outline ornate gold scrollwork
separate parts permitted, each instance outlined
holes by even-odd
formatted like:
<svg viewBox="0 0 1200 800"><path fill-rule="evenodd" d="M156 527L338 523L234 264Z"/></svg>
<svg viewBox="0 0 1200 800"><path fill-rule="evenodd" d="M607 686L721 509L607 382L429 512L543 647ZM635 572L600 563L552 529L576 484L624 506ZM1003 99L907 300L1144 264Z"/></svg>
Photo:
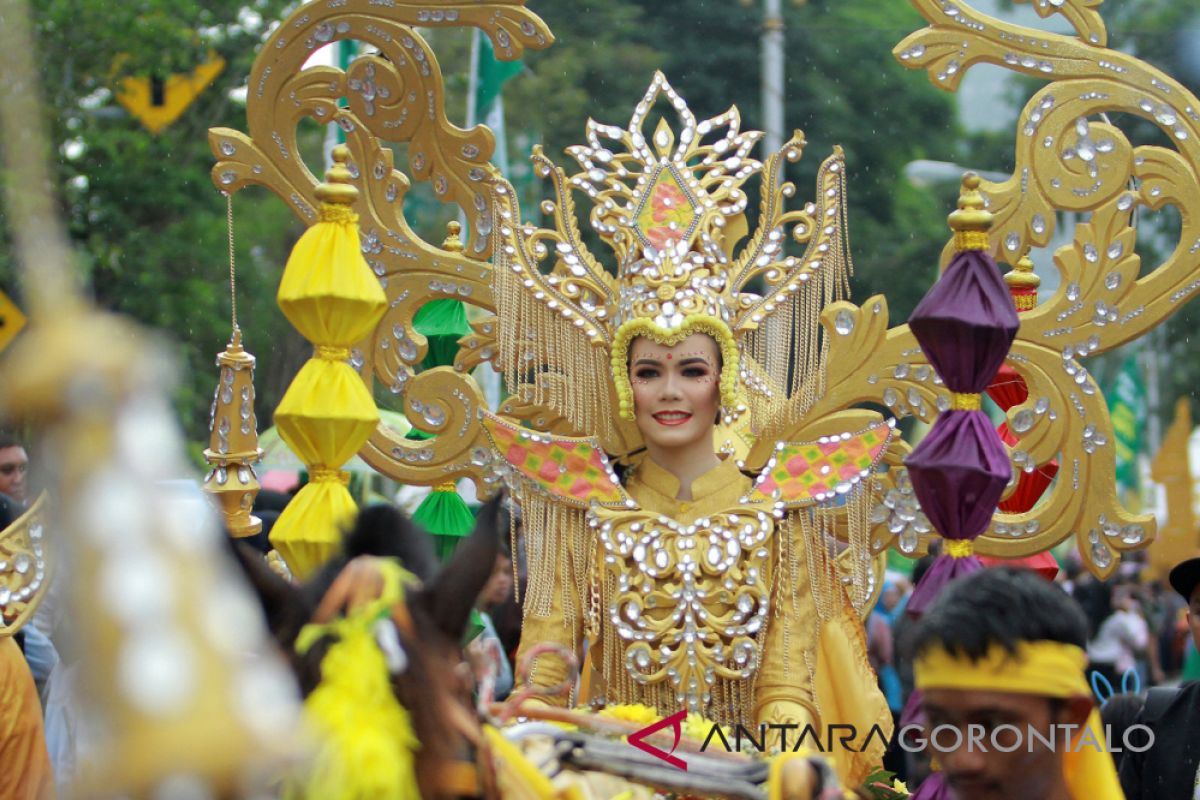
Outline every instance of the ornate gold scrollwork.
<svg viewBox="0 0 1200 800"><path fill-rule="evenodd" d="M934 83L952 91L971 64L988 63L1051 82L1023 107L1016 131L1016 167L1010 179L981 186L995 219L991 237L996 257L1012 262L1029 248L1046 246L1054 232L1056 210L1087 213L1089 218L1075 229L1074 242L1054 254L1062 285L1048 301L1025 314L1008 362L1029 385L1029 400L1009 410L1008 423L1019 441L1013 449L1014 468L1031 470L1057 457L1060 477L1040 504L1023 515L996 514L990 531L976 543L979 553L1018 556L1044 550L1073 534L1092 570L1103 577L1115 569L1120 552L1146 546L1156 533L1153 517L1128 513L1116 497L1112 426L1104 399L1081 360L1135 339L1166 319L1196 291L1200 228L1191 212L1200 200L1200 103L1180 82L1132 56L1106 48L1107 35L1092 0L1033 3L1042 17L1058 12L1072 24L1077 36L1054 34L1005 23L977 12L964 2L913 1L930 26L908 35L894 51L906 66L925 69ZM1183 218L1176 249L1153 269L1144 272L1134 249L1136 233L1130 220L1140 206L1153 210L1175 205ZM1155 123L1178 149L1132 145L1120 129L1094 116L1121 111Z"/></svg>
<svg viewBox="0 0 1200 800"><path fill-rule="evenodd" d="M413 318L424 302L451 297L486 310L494 310L490 264L493 202L490 190L494 137L486 127L458 128L445 116L443 79L436 57L416 27L475 27L489 35L498 59L518 59L526 48L548 47L553 38L545 24L519 0L491 0L484 2L340 0L324 0L303 5L281 23L264 44L250 75L247 102L248 134L221 127L210 131L210 145L218 160L211 173L218 188L231 194L250 184L263 185L283 199L306 225L316 221L316 178L302 160L297 145L297 129L303 118L341 126L351 153L350 167L360 198L357 204L364 255L385 289L390 306L372 338L355 349L351 361L365 376L404 398L405 412L419 429L451 434L423 442L408 441L381 425L361 454L374 468L404 483L431 484L459 477L473 477L485 494L495 485L495 474L483 459L471 456L482 441L477 416L483 398L467 370L488 357L481 350L456 368L414 373L426 353L427 341L413 328ZM410 228L401 208L412 179L429 182L439 200L460 205L468 217L472 234L461 253L425 242ZM341 39L354 39L377 51L354 60L345 71L328 66L303 67L316 49ZM409 175L396 168L390 143L407 143Z"/></svg>

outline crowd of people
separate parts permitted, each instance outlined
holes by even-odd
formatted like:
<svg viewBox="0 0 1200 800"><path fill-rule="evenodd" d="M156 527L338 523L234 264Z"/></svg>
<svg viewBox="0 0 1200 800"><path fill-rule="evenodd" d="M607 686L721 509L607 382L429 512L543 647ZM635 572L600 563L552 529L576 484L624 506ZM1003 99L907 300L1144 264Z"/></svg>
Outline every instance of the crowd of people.
<svg viewBox="0 0 1200 800"><path fill-rule="evenodd" d="M1180 563L1165 581L1153 579L1135 560L1108 581L1097 580L1071 555L1053 577L1024 568L992 567L955 581L919 620L907 612L907 599L934 556L916 560L912 574L888 573L875 606L864 623L870 661L900 731L884 762L920 796L956 798L1028 798L1032 800L1194 797L1200 783L1200 655L1200 557ZM70 685L69 667L57 653L56 596L52 591L36 616L14 636L0 641L0 694L3 698L0 732L0 796L42 798L65 793L76 772L79 745L63 687ZM515 670L528 577L524 557L497 543L494 561L476 598L464 650L470 660L491 665L489 691L495 700L504 700L522 679ZM22 442L7 434L0 439L0 524L10 525L26 506L28 457ZM289 498L265 492L261 499L267 526ZM246 543L264 552L270 545L265 535ZM920 788L927 780L942 784L941 794Z"/></svg>

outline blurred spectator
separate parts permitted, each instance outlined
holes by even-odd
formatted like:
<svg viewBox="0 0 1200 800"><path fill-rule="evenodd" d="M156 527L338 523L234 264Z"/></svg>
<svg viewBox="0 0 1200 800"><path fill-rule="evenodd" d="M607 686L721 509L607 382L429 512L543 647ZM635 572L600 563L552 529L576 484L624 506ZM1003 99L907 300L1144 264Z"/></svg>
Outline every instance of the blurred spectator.
<svg viewBox="0 0 1200 800"><path fill-rule="evenodd" d="M0 493L11 497L22 507L27 503L26 490L26 476L29 460L24 446L19 438L9 431L0 431Z"/></svg>
<svg viewBox="0 0 1200 800"><path fill-rule="evenodd" d="M1178 689L1153 689L1148 693L1145 705L1136 722L1150 727L1154 731L1153 746L1143 752L1127 751L1121 762L1121 781L1127 800L1158 800L1166 798L1195 798L1200 762L1200 683L1188 683ZM1193 558L1175 566L1169 574L1170 584L1188 604L1187 618L1193 641L1200 641L1200 558Z"/></svg>
<svg viewBox="0 0 1200 800"><path fill-rule="evenodd" d="M1087 618L1089 640L1096 637L1101 625L1112 614L1112 591L1110 585L1097 579L1088 572L1080 570L1072 582L1073 588L1071 594L1083 610Z"/></svg>
<svg viewBox="0 0 1200 800"><path fill-rule="evenodd" d="M490 612L510 598L513 592L513 568L511 556L503 550L497 554L491 576L479 594L476 606L483 629L470 646L488 660L492 661L497 672L494 688L495 700L503 700L513 689L513 673L509 657L498 634Z"/></svg>
<svg viewBox="0 0 1200 800"><path fill-rule="evenodd" d="M1149 639L1149 628L1140 611L1131 586L1121 585L1112 594L1113 610L1101 624L1095 636L1088 644L1088 654L1091 669L1098 671L1114 686L1119 684L1121 676L1128 670L1137 668L1137 657L1146 649Z"/></svg>

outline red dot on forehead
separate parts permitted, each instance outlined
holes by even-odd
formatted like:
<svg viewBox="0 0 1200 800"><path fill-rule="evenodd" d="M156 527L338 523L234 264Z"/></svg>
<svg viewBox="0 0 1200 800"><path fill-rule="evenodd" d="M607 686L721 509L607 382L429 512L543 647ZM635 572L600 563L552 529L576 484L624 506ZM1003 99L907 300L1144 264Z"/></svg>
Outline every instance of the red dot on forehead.
<svg viewBox="0 0 1200 800"><path fill-rule="evenodd" d="M667 361L672 359L672 354L668 353L666 356Z"/></svg>

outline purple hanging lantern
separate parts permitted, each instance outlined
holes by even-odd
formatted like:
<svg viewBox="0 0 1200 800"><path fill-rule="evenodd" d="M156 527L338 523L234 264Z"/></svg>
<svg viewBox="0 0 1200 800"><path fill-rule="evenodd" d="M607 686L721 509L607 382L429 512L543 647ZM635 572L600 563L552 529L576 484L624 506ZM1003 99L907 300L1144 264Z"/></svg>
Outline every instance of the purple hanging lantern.
<svg viewBox="0 0 1200 800"><path fill-rule="evenodd" d="M986 530L1012 474L1007 450L981 407L981 396L1004 361L1020 323L1009 291L987 249L991 214L983 209L978 175L964 175L958 209L949 216L957 252L948 267L918 305L908 323L928 359L951 393L951 408L941 413L927 436L905 460L916 496L931 525L945 539L945 550L915 588L907 606L909 614L920 616L948 581L984 567L973 555L973 540Z"/></svg>

